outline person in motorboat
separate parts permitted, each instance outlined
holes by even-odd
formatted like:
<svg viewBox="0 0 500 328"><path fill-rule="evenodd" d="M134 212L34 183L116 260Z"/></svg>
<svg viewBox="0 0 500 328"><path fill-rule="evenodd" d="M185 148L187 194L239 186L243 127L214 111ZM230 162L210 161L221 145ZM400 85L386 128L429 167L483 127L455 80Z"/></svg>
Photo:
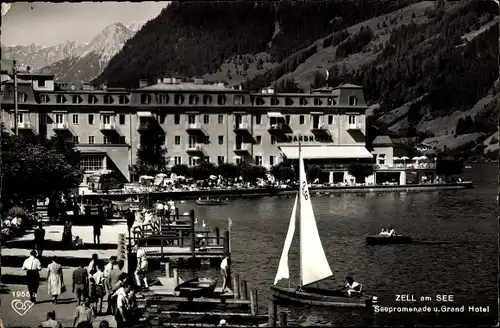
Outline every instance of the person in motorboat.
<svg viewBox="0 0 500 328"><path fill-rule="evenodd" d="M347 289L348 298L349 297L351 297L353 295L361 295L362 291L362 285L355 281L354 280L351 276L347 276L346 279L347 283L346 284L342 289L342 290Z"/></svg>
<svg viewBox="0 0 500 328"><path fill-rule="evenodd" d="M384 228L382 228L381 233L380 231L379 235L388 235L388 231Z"/></svg>
<svg viewBox="0 0 500 328"><path fill-rule="evenodd" d="M395 234L395 230L394 229L391 225L388 230L389 230L388 233L389 231L389 236L393 236L397 235Z"/></svg>

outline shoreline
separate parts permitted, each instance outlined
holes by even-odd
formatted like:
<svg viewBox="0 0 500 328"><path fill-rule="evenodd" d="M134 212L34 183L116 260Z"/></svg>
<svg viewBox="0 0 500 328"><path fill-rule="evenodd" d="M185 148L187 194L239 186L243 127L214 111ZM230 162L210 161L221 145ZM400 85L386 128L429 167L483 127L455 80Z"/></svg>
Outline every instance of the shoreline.
<svg viewBox="0 0 500 328"><path fill-rule="evenodd" d="M218 189L206 190L184 191L172 191L144 193L130 193L108 194L101 193L97 194L88 194L81 196L85 199L95 199L124 200L130 197L137 197L146 196L152 200L163 200L166 198L173 200L185 200L196 199L200 197L207 197L211 196L235 198L271 197L280 196L284 196L295 193L297 189L295 187L285 188L235 189ZM416 192L446 190L456 190L469 189L473 188L473 184L469 180L464 182L450 183L428 184L394 185L345 186L323 187L309 187L311 193L316 195L325 194L356 193L389 192Z"/></svg>

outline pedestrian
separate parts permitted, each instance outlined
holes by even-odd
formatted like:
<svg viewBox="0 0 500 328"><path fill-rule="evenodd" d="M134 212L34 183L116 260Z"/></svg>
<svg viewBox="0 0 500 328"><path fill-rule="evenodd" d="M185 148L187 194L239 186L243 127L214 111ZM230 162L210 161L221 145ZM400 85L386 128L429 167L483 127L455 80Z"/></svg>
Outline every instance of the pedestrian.
<svg viewBox="0 0 500 328"><path fill-rule="evenodd" d="M77 302L78 300L78 305L80 305L82 300L86 298L87 298L88 284L89 279L88 278L88 273L84 266L83 262L80 262L80 266L78 268L74 270L73 275L72 292L76 294Z"/></svg>
<svg viewBox="0 0 500 328"><path fill-rule="evenodd" d="M92 253L92 259L87 268L87 269L89 276L90 277L94 275L97 271L98 259L98 255L94 253L93 255Z"/></svg>
<svg viewBox="0 0 500 328"><path fill-rule="evenodd" d="M51 297L54 304L57 304L58 296L64 292L65 290L62 267L57 261L57 258L54 256L51 263L48 266L48 272L47 276L48 286L48 292Z"/></svg>
<svg viewBox="0 0 500 328"><path fill-rule="evenodd" d="M117 328L123 328L127 322L128 301L127 295L130 290L130 284L125 284L124 286L119 288L115 293L116 297L116 307L114 315L117 324Z"/></svg>
<svg viewBox="0 0 500 328"><path fill-rule="evenodd" d="M101 220L100 222L101 217L98 217L98 219L94 221L93 226L93 236L94 244L100 244L100 238L102 226Z"/></svg>
<svg viewBox="0 0 500 328"><path fill-rule="evenodd" d="M92 322L94 318L93 311L91 307L89 298L85 296L83 303L78 305L75 312L73 323L73 327L77 327L78 326L82 323L87 323L92 324Z"/></svg>
<svg viewBox="0 0 500 328"><path fill-rule="evenodd" d="M68 249L71 248L72 242L72 224L69 220L64 223L64 225L62 238L62 242L64 246Z"/></svg>
<svg viewBox="0 0 500 328"><path fill-rule="evenodd" d="M110 278L111 272L116 264L117 258L116 256L111 256L109 261L105 267L103 273L107 296L107 308L106 313L108 314L112 314L111 309L111 299L112 295L111 290L112 290L112 286L110 282Z"/></svg>
<svg viewBox="0 0 500 328"><path fill-rule="evenodd" d="M27 272L27 284L28 290L30 294L30 298L31 302L36 303L36 297L37 292L40 282L40 272L42 268L40 262L38 258L36 258L37 254L36 250L32 250L29 257L24 261L22 268L24 270Z"/></svg>
<svg viewBox="0 0 500 328"><path fill-rule="evenodd" d="M223 281L222 292L226 292L226 288L229 288L231 282L230 269L230 257L228 253L225 253L224 258L221 263L220 267L221 269L221 274L223 278Z"/></svg>
<svg viewBox="0 0 500 328"><path fill-rule="evenodd" d="M94 273L93 278L95 282L95 308L97 315L103 314L102 313L102 305L103 299L105 295L105 289L106 291L103 269L103 264L99 263L97 267L97 271L98 272Z"/></svg>
<svg viewBox="0 0 500 328"><path fill-rule="evenodd" d="M137 266L134 274L135 276L136 282L139 287L141 287L143 282L144 284L144 288L148 290L149 286L147 280L148 260L145 252L142 248L137 251Z"/></svg>
<svg viewBox="0 0 500 328"><path fill-rule="evenodd" d="M56 314L54 310L50 311L49 311L46 316L47 320L42 322L40 326L38 327L43 328L62 328L62 324L58 321L56 319Z"/></svg>
<svg viewBox="0 0 500 328"><path fill-rule="evenodd" d="M40 257L42 257L42 254L44 247L45 230L43 228L42 223L39 223L38 227L35 229L34 234L34 239L35 249L37 250L39 258Z"/></svg>
<svg viewBox="0 0 500 328"><path fill-rule="evenodd" d="M116 283L112 285L111 294L111 312L113 315L116 311L116 293L121 287L125 286L126 283L128 278L127 274L122 272L119 277L117 282Z"/></svg>

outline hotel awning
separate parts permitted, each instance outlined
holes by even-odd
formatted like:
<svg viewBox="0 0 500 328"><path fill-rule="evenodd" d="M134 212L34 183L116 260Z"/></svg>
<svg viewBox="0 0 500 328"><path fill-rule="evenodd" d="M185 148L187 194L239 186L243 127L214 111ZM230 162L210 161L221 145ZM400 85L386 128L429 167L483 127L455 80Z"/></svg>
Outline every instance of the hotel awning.
<svg viewBox="0 0 500 328"><path fill-rule="evenodd" d="M153 116L151 112L145 111L138 111L137 114L138 117L151 117Z"/></svg>
<svg viewBox="0 0 500 328"><path fill-rule="evenodd" d="M284 116L279 112L269 112L266 114L270 117L280 117L280 118Z"/></svg>
<svg viewBox="0 0 500 328"><path fill-rule="evenodd" d="M363 146L302 146L302 154L304 159L346 159L373 158L373 155ZM289 159L298 159L298 146L280 146L279 148L285 157Z"/></svg>

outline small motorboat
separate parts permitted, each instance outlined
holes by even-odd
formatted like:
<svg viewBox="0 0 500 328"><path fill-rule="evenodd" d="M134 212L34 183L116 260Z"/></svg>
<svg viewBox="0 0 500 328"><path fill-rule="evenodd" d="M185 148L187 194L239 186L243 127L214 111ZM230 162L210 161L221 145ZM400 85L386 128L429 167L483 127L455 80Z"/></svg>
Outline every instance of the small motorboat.
<svg viewBox="0 0 500 328"><path fill-rule="evenodd" d="M213 205L211 206L218 205L228 205L228 201L220 198L208 198L208 197L205 199L198 198L196 201L197 205Z"/></svg>
<svg viewBox="0 0 500 328"><path fill-rule="evenodd" d="M180 294L177 296L184 297L194 298L199 297L206 297L211 295L215 291L217 280L208 278L195 278L184 282L178 285L174 290Z"/></svg>
<svg viewBox="0 0 500 328"><path fill-rule="evenodd" d="M408 244L412 243L412 239L410 237L401 235L395 235L391 236L385 235L375 235L373 236L367 236L366 239L366 244L369 245L375 245L396 244Z"/></svg>

